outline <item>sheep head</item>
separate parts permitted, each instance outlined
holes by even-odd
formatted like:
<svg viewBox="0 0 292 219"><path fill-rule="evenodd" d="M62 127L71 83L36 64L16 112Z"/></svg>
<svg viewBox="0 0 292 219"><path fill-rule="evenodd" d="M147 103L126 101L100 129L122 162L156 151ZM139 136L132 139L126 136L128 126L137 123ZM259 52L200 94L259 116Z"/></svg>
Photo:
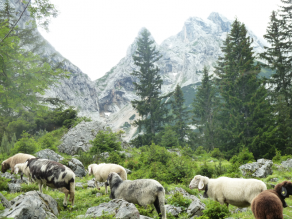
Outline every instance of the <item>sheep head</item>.
<svg viewBox="0 0 292 219"><path fill-rule="evenodd" d="M19 167L15 167L14 169L14 173L17 174L18 174L19 170Z"/></svg>
<svg viewBox="0 0 292 219"><path fill-rule="evenodd" d="M286 198L290 196L288 195L292 195L292 182L286 181L283 182L278 184L277 184L275 188L275 191L281 196L285 199Z"/></svg>
<svg viewBox="0 0 292 219"><path fill-rule="evenodd" d="M92 169L90 164L88 167L88 175L91 175L92 173Z"/></svg>
<svg viewBox="0 0 292 219"><path fill-rule="evenodd" d="M4 161L3 163L2 161L2 165L1 172L4 173L10 168L10 165Z"/></svg>
<svg viewBox="0 0 292 219"><path fill-rule="evenodd" d="M208 182L209 178L207 177L202 176L200 175L196 175L192 180L189 185L190 190L191 189L198 188L199 192L201 190L205 190L205 188Z"/></svg>

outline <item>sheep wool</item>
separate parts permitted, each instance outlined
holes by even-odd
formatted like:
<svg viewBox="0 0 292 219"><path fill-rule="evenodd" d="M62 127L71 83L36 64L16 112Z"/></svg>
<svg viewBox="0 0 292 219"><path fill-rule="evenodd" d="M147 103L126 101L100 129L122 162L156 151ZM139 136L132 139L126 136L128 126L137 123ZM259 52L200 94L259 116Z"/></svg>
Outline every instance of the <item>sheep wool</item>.
<svg viewBox="0 0 292 219"><path fill-rule="evenodd" d="M254 197L256 197L260 193L265 190L267 190L265 183L259 180L253 179L231 178L226 177L222 177L215 179L210 179L206 177L200 175L196 175L191 182L189 186L190 189L198 188L198 190L205 190L204 196L209 197L217 201L221 204L226 204L227 206L230 204L239 207L249 207Z"/></svg>

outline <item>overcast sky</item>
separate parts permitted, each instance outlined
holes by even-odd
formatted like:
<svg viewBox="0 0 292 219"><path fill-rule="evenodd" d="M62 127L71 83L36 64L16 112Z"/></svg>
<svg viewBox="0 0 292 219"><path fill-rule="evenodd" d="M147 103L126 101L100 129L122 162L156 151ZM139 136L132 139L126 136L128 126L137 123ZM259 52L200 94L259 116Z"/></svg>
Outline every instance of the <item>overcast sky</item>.
<svg viewBox="0 0 292 219"><path fill-rule="evenodd" d="M77 66L93 80L101 77L121 60L126 54L128 46L133 42L139 31L142 27L146 27L151 33L158 44L167 38L180 32L185 21L190 17L199 17L206 19L211 12L217 12L232 20L236 17L242 22L246 24L257 36L264 36L271 12L279 8L280 0L81 0L51 0L60 12L60 15L52 20L49 32L41 31L44 37L66 58Z"/></svg>

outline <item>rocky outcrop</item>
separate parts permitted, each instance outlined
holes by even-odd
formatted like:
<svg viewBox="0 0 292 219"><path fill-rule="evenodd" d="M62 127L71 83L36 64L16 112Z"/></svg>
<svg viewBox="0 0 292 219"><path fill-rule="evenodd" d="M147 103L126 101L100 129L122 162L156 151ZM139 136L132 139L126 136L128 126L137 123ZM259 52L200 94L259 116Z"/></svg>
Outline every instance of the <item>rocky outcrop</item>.
<svg viewBox="0 0 292 219"><path fill-rule="evenodd" d="M282 162L281 165L286 168L292 168L292 159L287 159L287 160Z"/></svg>
<svg viewBox="0 0 292 219"><path fill-rule="evenodd" d="M39 158L52 160L58 162L62 161L64 159L63 157L52 150L50 149L46 149L42 150L36 153L36 157Z"/></svg>
<svg viewBox="0 0 292 219"><path fill-rule="evenodd" d="M206 207L205 204L203 204L197 197L197 199L193 201L190 205L187 210L188 217L198 216L202 216L203 214L203 212L202 212L205 208Z"/></svg>
<svg viewBox="0 0 292 219"><path fill-rule="evenodd" d="M179 187L175 187L175 189L170 191L169 194L175 194L177 192L181 193L183 196L184 197L189 199L193 201L197 200L199 199L195 196L190 194L183 189Z"/></svg>
<svg viewBox="0 0 292 219"><path fill-rule="evenodd" d="M56 216L59 214L57 206L57 202L51 197L48 195L40 193L36 191L30 191L15 198L11 201L11 205L13 205L9 208L7 208L2 212L0 214L0 218L16 218L20 219L33 218L43 219L48 218L57 218Z"/></svg>
<svg viewBox="0 0 292 219"><path fill-rule="evenodd" d="M273 173L272 169L273 163L271 160L263 159L258 159L257 162L249 163L243 165L239 167L239 168L244 176L252 176L262 178L264 178Z"/></svg>
<svg viewBox="0 0 292 219"><path fill-rule="evenodd" d="M20 192L21 190L21 185L17 183L8 183L9 189L10 192L13 193Z"/></svg>
<svg viewBox="0 0 292 219"><path fill-rule="evenodd" d="M83 177L87 174L86 173L85 169L83 165L78 159L74 158L73 158L69 161L68 166L70 167L77 177Z"/></svg>
<svg viewBox="0 0 292 219"><path fill-rule="evenodd" d="M79 150L87 152L92 146L89 142L89 141L94 139L99 130L103 130L105 128L106 124L98 121L86 122L83 121L76 126L71 129L62 137L61 141L63 142L62 144L58 146L59 151L66 154L73 155L77 154Z"/></svg>
<svg viewBox="0 0 292 219"><path fill-rule="evenodd" d="M176 207L172 205L165 205L165 207L166 213L170 213L172 215L176 217L183 211L181 207Z"/></svg>
<svg viewBox="0 0 292 219"><path fill-rule="evenodd" d="M134 204L133 204L121 199L114 199L107 203L103 203L98 206L89 208L86 213L85 217L99 217L103 215L103 212L107 212L106 214L114 215L115 218L134 219L139 219L140 217L139 211L137 209Z"/></svg>
<svg viewBox="0 0 292 219"><path fill-rule="evenodd" d="M0 193L0 203L6 208L10 208L11 206L10 202L1 194L3 193Z"/></svg>

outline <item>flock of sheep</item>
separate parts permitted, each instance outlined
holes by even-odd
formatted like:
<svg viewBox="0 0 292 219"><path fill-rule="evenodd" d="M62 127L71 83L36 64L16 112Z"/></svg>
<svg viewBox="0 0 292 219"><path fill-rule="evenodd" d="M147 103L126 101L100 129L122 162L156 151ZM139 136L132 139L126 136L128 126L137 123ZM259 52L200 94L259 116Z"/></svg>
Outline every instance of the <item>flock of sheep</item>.
<svg viewBox="0 0 292 219"><path fill-rule="evenodd" d="M246 207L251 205L251 209L256 219L283 219L283 207L287 207L285 200L292 192L292 183L287 181L277 184L274 189L268 191L264 182L254 179L249 179L220 177L216 179L211 179L197 174L190 183L189 188L192 189L204 190L204 197L213 199L221 204L232 205L239 207ZM105 182L105 192L108 193L107 187L110 186L110 199L123 199L131 203L138 204L144 207L148 205L154 205L161 219L166 219L165 202L165 191L162 185L158 181L151 179L147 179L127 180L127 175L126 171L122 166L114 164L92 164L88 166L88 173L94 175L96 188L100 190L98 182ZM69 194L72 205L74 205L75 187L75 174L71 169L57 162L45 159L40 159L28 154L19 153L2 162L2 167L1 171L4 173L10 168L12 173L20 173L22 178L23 174L29 177L29 181L33 181L38 183L40 192L42 192L42 186L46 185L52 188L55 188L66 194L62 205L67 206L67 198Z"/></svg>

